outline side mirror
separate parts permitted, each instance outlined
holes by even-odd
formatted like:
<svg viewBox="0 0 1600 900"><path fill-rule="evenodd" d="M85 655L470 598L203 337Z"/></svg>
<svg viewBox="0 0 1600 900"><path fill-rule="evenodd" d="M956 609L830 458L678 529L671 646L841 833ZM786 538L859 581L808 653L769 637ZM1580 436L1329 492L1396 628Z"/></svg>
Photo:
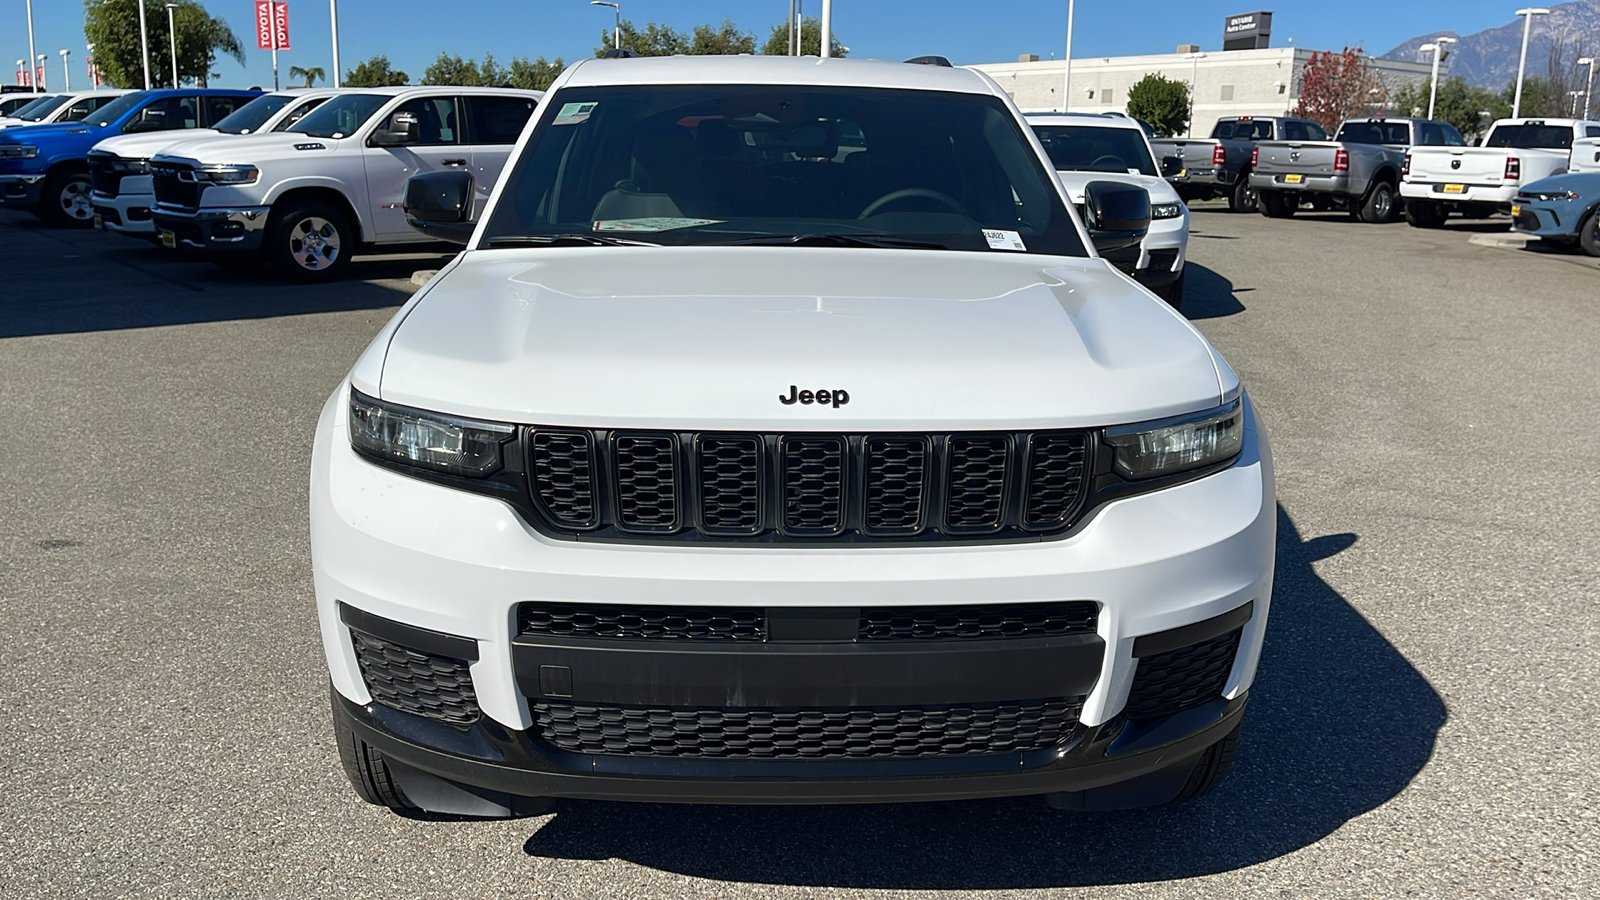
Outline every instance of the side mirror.
<svg viewBox="0 0 1600 900"><path fill-rule="evenodd" d="M398 146L415 143L420 139L420 125L416 114L405 112L398 112L391 115L383 127L373 132L370 143L374 146Z"/></svg>
<svg viewBox="0 0 1600 900"><path fill-rule="evenodd" d="M1161 173L1164 178L1171 178L1180 174L1183 170L1184 166L1182 157L1174 156L1166 156L1161 159Z"/></svg>
<svg viewBox="0 0 1600 900"><path fill-rule="evenodd" d="M1143 187L1118 182L1097 181L1086 184L1084 196L1084 218L1091 240L1099 252L1104 252L1127 248L1139 244L1148 232L1151 218L1151 207L1148 193Z"/></svg>
<svg viewBox="0 0 1600 900"><path fill-rule="evenodd" d="M165 110L145 109L131 122L123 130L128 133L140 133L166 130L166 114Z"/></svg>
<svg viewBox="0 0 1600 900"><path fill-rule="evenodd" d="M475 179L470 171L445 170L419 174L407 180L402 204L407 224L419 232L432 238L462 244L468 243L476 226L474 219Z"/></svg>

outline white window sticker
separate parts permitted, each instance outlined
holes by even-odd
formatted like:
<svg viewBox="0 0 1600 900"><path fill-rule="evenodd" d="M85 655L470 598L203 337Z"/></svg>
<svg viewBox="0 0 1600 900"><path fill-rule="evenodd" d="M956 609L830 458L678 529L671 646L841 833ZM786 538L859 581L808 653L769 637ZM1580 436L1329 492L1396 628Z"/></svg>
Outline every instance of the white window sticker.
<svg viewBox="0 0 1600 900"><path fill-rule="evenodd" d="M593 225L594 230L600 232L657 232L720 223L725 220L673 217L645 217L624 219L596 220Z"/></svg>
<svg viewBox="0 0 1600 900"><path fill-rule="evenodd" d="M574 102L564 104L551 124L557 126L564 125L573 125L585 122L599 104L596 102Z"/></svg>
<svg viewBox="0 0 1600 900"><path fill-rule="evenodd" d="M983 234L991 250L1025 251L1026 249L1019 233L1014 231L984 229Z"/></svg>

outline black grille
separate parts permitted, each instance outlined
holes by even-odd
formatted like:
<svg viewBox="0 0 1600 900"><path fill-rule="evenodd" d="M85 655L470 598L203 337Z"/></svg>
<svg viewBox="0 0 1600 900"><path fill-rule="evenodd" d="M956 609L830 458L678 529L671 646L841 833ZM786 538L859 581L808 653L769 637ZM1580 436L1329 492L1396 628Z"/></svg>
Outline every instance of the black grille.
<svg viewBox="0 0 1600 900"><path fill-rule="evenodd" d="M1241 630L1237 630L1175 650L1139 659L1125 714L1135 720L1153 719L1196 707L1220 696L1231 671L1240 640Z"/></svg>
<svg viewBox="0 0 1600 900"><path fill-rule="evenodd" d="M519 631L524 634L563 637L585 637L619 639L671 639L764 641L766 637L765 609L759 608L684 607L668 606L630 606L531 602L518 605Z"/></svg>
<svg viewBox="0 0 1600 900"><path fill-rule="evenodd" d="M467 725L477 720L480 714L467 661L418 651L353 629L351 635L358 664L374 701L400 711L456 725Z"/></svg>
<svg viewBox="0 0 1600 900"><path fill-rule="evenodd" d="M1530 209L1525 208L1521 208L1515 219L1515 224L1517 228L1523 229L1529 231L1536 231L1541 227L1538 215Z"/></svg>
<svg viewBox="0 0 1600 900"><path fill-rule="evenodd" d="M528 446L534 505L541 515L536 523L557 534L589 533L617 539L817 540L830 538L855 541L1010 539L1066 530L1080 513L1093 468L1092 439L1083 431L991 432L948 435L916 433L865 435L823 434L776 435L532 428Z"/></svg>
<svg viewBox="0 0 1600 900"><path fill-rule="evenodd" d="M99 153L91 153L88 159L89 172L93 189L112 198L117 197L120 189L121 175L113 169L112 164L116 157Z"/></svg>
<svg viewBox="0 0 1600 900"><path fill-rule="evenodd" d="M965 705L818 709L626 707L543 701L534 703L535 726L545 742L562 751L597 755L737 759L863 759L977 756L1038 750L1059 744L1077 721L1081 697Z"/></svg>
<svg viewBox="0 0 1600 900"><path fill-rule="evenodd" d="M1094 634L1097 628L1098 604L1086 601L1071 602L937 607L891 607L862 609L858 630L858 641L933 640L1037 637L1055 635Z"/></svg>
<svg viewBox="0 0 1600 900"><path fill-rule="evenodd" d="M193 181L180 180L180 173L187 173L189 177L193 177L192 167L175 163L151 162L150 167L156 203L186 209L198 209L202 186Z"/></svg>

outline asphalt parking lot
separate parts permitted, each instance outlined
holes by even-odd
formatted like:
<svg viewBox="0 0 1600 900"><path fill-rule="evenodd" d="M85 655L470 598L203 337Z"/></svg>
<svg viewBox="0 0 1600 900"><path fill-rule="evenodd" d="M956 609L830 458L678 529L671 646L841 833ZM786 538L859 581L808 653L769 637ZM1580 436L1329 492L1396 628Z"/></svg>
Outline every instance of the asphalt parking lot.
<svg viewBox="0 0 1600 900"><path fill-rule="evenodd" d="M360 803L343 778L329 734L326 674L316 633L306 529L306 473L315 414L350 362L411 290L410 272L440 264L430 255L358 259L347 282L304 288L177 258L113 235L45 230L30 216L0 211L0 409L9 451L0 471L0 703L8 722L0 741L0 894L7 897L918 896L977 890L1076 897L1566 897L1592 895L1600 883L1600 574L1600 446L1591 423L1600 402L1600 274L1594 260L1473 245L1467 223L1429 232L1309 214L1277 222L1198 205L1186 310L1241 374L1274 441L1280 503L1278 582L1261 673L1232 775L1216 792L1183 807L1123 814L1057 814L1028 799L906 806L727 808L568 803L553 817L484 822L406 818Z"/></svg>

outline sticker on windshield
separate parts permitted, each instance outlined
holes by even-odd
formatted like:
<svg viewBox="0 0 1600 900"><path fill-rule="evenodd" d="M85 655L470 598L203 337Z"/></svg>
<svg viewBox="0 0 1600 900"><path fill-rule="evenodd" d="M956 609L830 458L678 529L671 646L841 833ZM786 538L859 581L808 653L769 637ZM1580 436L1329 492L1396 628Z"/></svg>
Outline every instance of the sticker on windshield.
<svg viewBox="0 0 1600 900"><path fill-rule="evenodd" d="M551 124L555 126L579 124L587 120L597 106L599 102L573 102L564 104Z"/></svg>
<svg viewBox="0 0 1600 900"><path fill-rule="evenodd" d="M721 223L727 220L717 220L677 217L643 217L594 221L593 227L596 232L656 232Z"/></svg>
<svg viewBox="0 0 1600 900"><path fill-rule="evenodd" d="M1025 251L1026 248L1019 233L1014 231L984 229L983 234L990 249L998 250Z"/></svg>

